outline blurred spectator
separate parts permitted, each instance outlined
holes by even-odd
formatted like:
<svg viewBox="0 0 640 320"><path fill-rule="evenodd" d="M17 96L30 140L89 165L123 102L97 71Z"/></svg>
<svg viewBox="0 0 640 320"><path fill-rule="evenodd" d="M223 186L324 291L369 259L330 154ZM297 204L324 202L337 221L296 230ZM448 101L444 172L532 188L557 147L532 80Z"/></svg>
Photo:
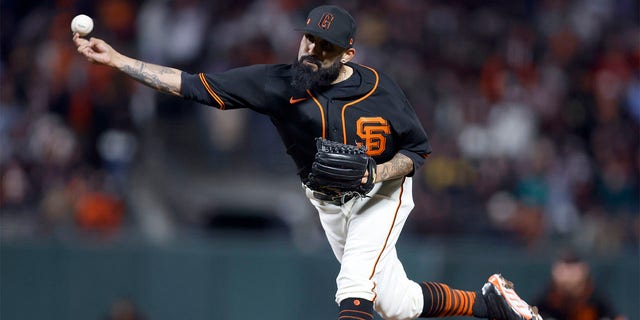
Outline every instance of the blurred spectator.
<svg viewBox="0 0 640 320"><path fill-rule="evenodd" d="M553 264L551 268L550 282L540 298L535 304L538 308L542 317L547 320L625 320L624 316L617 314L611 305L598 290L592 277L589 264L583 260L574 251L566 251Z"/></svg>
<svg viewBox="0 0 640 320"><path fill-rule="evenodd" d="M416 207L411 230L422 235L485 235L503 237L531 247L557 237L598 252L614 252L640 244L640 71L640 4L636 1L468 1L380 0L372 7L368 1L355 0L345 4L359 22L358 63L377 65L399 81L427 130L435 152L416 175ZM76 218L80 182L99 172L108 183L95 191L121 204L111 223L121 226L137 219L128 219L133 185L158 193L155 198L166 199L155 176L168 176L167 169L179 180L170 183L190 188L192 177L242 171L253 177L288 170L286 156L268 151L282 146L266 118L236 111L219 118L219 111L160 96L111 70L82 62L70 42L69 20L80 11L96 18L94 34L145 60L186 70L214 72L245 64L287 62L295 57L294 25L301 22L307 9L321 2L298 0L244 0L211 2L196 0L40 1L3 1L0 5L0 187L0 209L6 236L48 234L62 226L78 226ZM194 203L176 204L175 212L199 212ZM185 223L184 215L176 214L175 224Z"/></svg>
<svg viewBox="0 0 640 320"><path fill-rule="evenodd" d="M74 210L75 219L79 227L85 230L92 231L97 231L105 233L111 233L117 231L122 227L124 211L124 205L119 197L115 194L109 192L103 187L91 187L76 194L77 198Z"/></svg>

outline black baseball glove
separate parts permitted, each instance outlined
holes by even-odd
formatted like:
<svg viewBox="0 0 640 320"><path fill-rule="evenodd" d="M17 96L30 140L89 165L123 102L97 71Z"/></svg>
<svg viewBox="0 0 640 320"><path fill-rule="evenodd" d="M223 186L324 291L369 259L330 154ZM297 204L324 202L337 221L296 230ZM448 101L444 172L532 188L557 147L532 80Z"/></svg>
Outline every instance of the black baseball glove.
<svg viewBox="0 0 640 320"><path fill-rule="evenodd" d="M363 196L372 190L376 174L376 164L375 160L366 154L366 147L360 147L352 145L348 145L320 138L316 138L317 151L308 180L307 186L313 190L338 198L348 196ZM362 179L367 171L369 172L366 183L362 183Z"/></svg>

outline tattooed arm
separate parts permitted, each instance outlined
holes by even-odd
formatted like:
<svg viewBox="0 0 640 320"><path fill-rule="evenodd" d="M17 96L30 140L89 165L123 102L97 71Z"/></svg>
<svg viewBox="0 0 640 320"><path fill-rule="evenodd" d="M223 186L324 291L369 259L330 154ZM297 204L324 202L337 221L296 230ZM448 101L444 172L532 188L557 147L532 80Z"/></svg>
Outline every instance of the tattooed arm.
<svg viewBox="0 0 640 320"><path fill-rule="evenodd" d="M136 80L159 91L175 95L180 96L181 80L181 71L177 69L151 64L125 57L126 59L117 68Z"/></svg>
<svg viewBox="0 0 640 320"><path fill-rule="evenodd" d="M398 178L402 177L410 173L414 169L413 165L413 161L408 157L398 152L392 159L384 163L377 165L376 169L377 173L375 182L379 182Z"/></svg>
<svg viewBox="0 0 640 320"><path fill-rule="evenodd" d="M123 55L119 53L101 39L91 38L89 40L82 38L76 33L73 37L73 41L77 47L77 51L87 58L89 61L110 66L119 70L136 80L146 85L159 91L175 95L180 96L181 82L181 71L177 69L146 63Z"/></svg>
<svg viewBox="0 0 640 320"><path fill-rule="evenodd" d="M413 161L408 157L398 152L392 159L384 163L376 165L376 173L375 182L380 182L394 179L402 177L410 173L414 169L413 165ZM362 180L363 183L366 183L369 174L368 170Z"/></svg>

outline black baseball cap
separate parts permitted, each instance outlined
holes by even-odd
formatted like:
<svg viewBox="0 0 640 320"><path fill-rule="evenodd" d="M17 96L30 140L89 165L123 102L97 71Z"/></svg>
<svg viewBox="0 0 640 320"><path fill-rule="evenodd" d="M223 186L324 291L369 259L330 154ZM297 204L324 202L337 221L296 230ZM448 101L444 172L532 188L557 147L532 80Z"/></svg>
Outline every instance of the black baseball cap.
<svg viewBox="0 0 640 320"><path fill-rule="evenodd" d="M349 48L353 46L356 29L355 19L343 8L333 5L322 5L311 10L307 18L303 27L295 29L321 38L343 48Z"/></svg>

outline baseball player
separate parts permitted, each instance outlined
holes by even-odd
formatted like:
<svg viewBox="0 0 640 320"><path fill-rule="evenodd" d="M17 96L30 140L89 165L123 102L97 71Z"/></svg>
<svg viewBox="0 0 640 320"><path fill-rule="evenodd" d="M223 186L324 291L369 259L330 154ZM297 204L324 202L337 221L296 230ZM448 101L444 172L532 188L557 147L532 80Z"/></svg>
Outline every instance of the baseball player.
<svg viewBox="0 0 640 320"><path fill-rule="evenodd" d="M541 319L536 311L516 294L512 285L498 274L493 274L479 291L455 290L445 284L433 282L418 283L408 279L396 252L396 242L414 204L412 197L412 176L424 162L431 151L427 136L408 100L395 82L374 68L354 63L356 23L352 16L341 7L324 5L314 8L299 30L302 34L297 59L291 64L253 65L216 73L190 73L133 59L119 53L98 38L85 39L74 33L73 39L79 52L90 61L110 66L157 90L223 109L247 108L268 116L277 129L288 153L296 164L304 192L317 210L328 241L341 266L337 279L336 301L339 307L338 319L372 320L374 310L385 319L408 319L462 315L494 319Z"/></svg>

